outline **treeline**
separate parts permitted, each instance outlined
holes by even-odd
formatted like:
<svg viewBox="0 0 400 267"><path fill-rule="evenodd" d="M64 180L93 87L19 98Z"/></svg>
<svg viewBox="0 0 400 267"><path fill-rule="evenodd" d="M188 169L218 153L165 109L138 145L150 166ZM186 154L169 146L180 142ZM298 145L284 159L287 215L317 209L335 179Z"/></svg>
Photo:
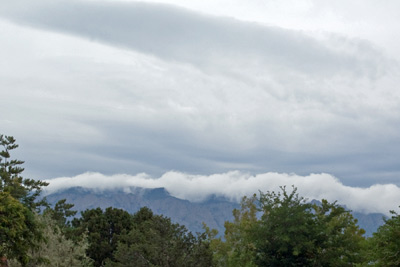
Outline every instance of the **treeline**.
<svg viewBox="0 0 400 267"><path fill-rule="evenodd" d="M359 228L350 212L337 204L324 200L319 204L311 204L298 194L295 187L289 190L283 186L279 192L268 192L243 198L240 209L233 210L234 221L225 223L225 232L223 236L219 236L217 231L204 225L204 232L193 234L181 225L173 223L169 218L155 214L145 206L133 215L123 210L110 207L104 210L99 208L85 210L77 217L72 205L62 199L52 207L45 200L39 198L42 189L47 183L22 177L22 161L11 159L10 152L18 147L13 137L0 135L0 144L3 149L0 153L0 266L252 266L400 266L400 216L394 212L371 238L364 238L364 230Z"/></svg>

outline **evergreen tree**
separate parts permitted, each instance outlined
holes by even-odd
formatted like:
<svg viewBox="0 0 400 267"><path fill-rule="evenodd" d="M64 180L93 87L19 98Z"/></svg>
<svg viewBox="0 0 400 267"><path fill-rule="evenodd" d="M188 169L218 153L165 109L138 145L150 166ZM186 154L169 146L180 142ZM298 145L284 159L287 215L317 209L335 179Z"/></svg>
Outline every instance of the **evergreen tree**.
<svg viewBox="0 0 400 267"><path fill-rule="evenodd" d="M0 135L0 145L3 149L0 153L0 222L0 243L1 247L0 254L0 258L16 259L25 265L29 262L29 250L39 247L39 243L43 241L42 228L41 224L37 221L34 214L37 208L44 203L37 200L43 186L47 186L47 183L37 180L23 178L21 175L24 169L20 166L25 162L11 158L10 152L18 147L15 139L11 136Z"/></svg>
<svg viewBox="0 0 400 267"><path fill-rule="evenodd" d="M16 140L11 136L0 135L0 146L4 147L0 154L0 192L8 192L13 197L29 208L34 210L44 203L40 201L36 202L37 197L39 196L43 187L48 185L48 183L39 180L29 179L23 178L21 175L24 170L21 166L24 162L24 161L13 159L11 159L10 151L18 148L18 144L15 144Z"/></svg>

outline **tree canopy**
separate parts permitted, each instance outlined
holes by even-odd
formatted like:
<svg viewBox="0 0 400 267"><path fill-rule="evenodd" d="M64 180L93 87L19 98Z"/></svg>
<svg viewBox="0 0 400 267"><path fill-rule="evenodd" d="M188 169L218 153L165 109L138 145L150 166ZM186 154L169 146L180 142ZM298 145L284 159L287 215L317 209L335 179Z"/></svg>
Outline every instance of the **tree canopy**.
<svg viewBox="0 0 400 267"><path fill-rule="evenodd" d="M286 187L281 187L281 192L260 192L259 197L243 198L240 210L233 210L234 221L225 223L225 242L220 238L211 240L211 247L215 249L214 258L214 263L220 266L343 266L364 262L360 252L364 239L364 231L357 226L356 221L349 212L335 203L329 203L324 199L320 205L308 203L304 198L299 196L295 187L291 192L287 192Z"/></svg>
<svg viewBox="0 0 400 267"><path fill-rule="evenodd" d="M10 259L18 259L21 263L25 264L29 262L29 251L39 246L38 244L43 240L42 227L35 217L35 211L43 202L37 200L43 186L47 186L47 183L37 180L23 178L21 175L24 170L21 166L24 162L16 159L12 159L10 152L18 147L14 138L10 136L0 135L0 145L3 149L0 153L0 238L1 246L0 257L6 257Z"/></svg>
<svg viewBox="0 0 400 267"><path fill-rule="evenodd" d="M400 266L400 215L394 211L390 211L393 216L389 219L385 219L385 224L379 227L376 233L374 233L372 238L369 239L369 259L377 266Z"/></svg>
<svg viewBox="0 0 400 267"><path fill-rule="evenodd" d="M183 226L172 223L170 219L160 215L154 215L150 209L145 207L140 209L137 213L133 215L133 228L127 235L122 236L115 254L115 262L109 261L107 266L183 266L192 266L207 267L212 265L212 255L204 235L196 237Z"/></svg>
<svg viewBox="0 0 400 267"><path fill-rule="evenodd" d="M23 161L11 158L10 152L19 146L16 142L15 138L11 136L0 135L0 145L4 148L0 153L0 192L7 192L14 198L18 200L26 206L32 209L34 209L44 203L40 201L36 201L42 190L42 187L48 186L48 183L38 180L23 178L21 175L24 170L25 169L20 166L25 162Z"/></svg>

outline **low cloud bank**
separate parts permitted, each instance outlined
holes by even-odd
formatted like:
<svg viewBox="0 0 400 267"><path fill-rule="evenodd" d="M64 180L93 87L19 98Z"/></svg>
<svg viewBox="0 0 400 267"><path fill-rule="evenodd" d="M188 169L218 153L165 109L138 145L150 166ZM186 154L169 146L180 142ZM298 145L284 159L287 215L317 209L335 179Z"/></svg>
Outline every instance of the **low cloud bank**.
<svg viewBox="0 0 400 267"><path fill-rule="evenodd" d="M366 188L345 186L335 177L325 173L302 176L291 174L271 172L253 175L237 171L208 175L193 175L180 172L170 171L156 178L143 173L135 175L118 174L107 176L100 173L88 172L72 177L63 177L47 180L51 184L45 189L45 194L49 194L72 187L80 187L97 190L122 189L129 193L133 187L148 188L164 188L174 197L196 202L204 200L211 195L223 196L238 202L242 196L256 193L260 190L264 192L269 191L278 191L280 186L296 186L300 195L309 199L326 199L330 201L336 201L354 211L369 213L379 212L389 215L389 210L396 210L400 203L400 188L393 184L377 184Z"/></svg>

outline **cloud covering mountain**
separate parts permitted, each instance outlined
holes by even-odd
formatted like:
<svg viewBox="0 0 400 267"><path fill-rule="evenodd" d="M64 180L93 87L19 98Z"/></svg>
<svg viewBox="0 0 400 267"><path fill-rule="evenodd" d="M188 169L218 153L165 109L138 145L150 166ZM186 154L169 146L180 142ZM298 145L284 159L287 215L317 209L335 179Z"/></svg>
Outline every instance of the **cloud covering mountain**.
<svg viewBox="0 0 400 267"><path fill-rule="evenodd" d="M210 175L194 175L178 172L168 172L159 177L155 178L145 174L129 175L118 175L106 176L99 173L86 173L72 177L64 177L48 180L50 184L44 194L51 194L68 188L79 187L101 191L107 190L122 189L126 192L137 192L136 188L165 188L172 196L194 202L201 202L214 195L225 197L238 203L243 196L250 196L260 190L264 192L271 191L280 192L280 186L287 186L289 191L292 185L296 186L300 195L311 200L319 200L326 199L331 202L336 201L354 211L365 213L382 213L388 215L390 210L398 210L398 203L400 203L400 187L393 185L375 185L365 188L345 186L336 178L328 174L313 174L306 176L301 176L293 174L267 173L252 175L236 171Z"/></svg>
<svg viewBox="0 0 400 267"><path fill-rule="evenodd" d="M210 9L203 2L163 1L165 3L125 1L14 0L0 2L0 104L2 108L0 119L3 133L15 136L21 148L17 157L26 160L26 175L36 178L79 177L85 183L96 177L126 177L115 173L149 173L148 186L163 186L176 196L198 198L213 192L232 197L267 189L284 184L294 184L303 190L301 184L312 181L313 187L306 192L308 197L319 196L317 186L329 198L328 184L337 189L331 197L342 201L351 199L353 209L384 212L400 203L393 195L399 187L400 130L399 51L391 43L384 47L389 32L395 33L397 20L392 14L398 4L392 1L378 7L372 0L350 4L340 1L330 4L313 1L265 1L265 6L252 1L245 8ZM195 186L193 177L202 177L205 189L198 196L189 189ZM380 32L374 27L377 19L366 16L374 11L385 29ZM388 200L383 204L368 202L376 197L382 198L388 190ZM214 192L213 182L230 190ZM164 179L173 177L184 177L176 183ZM212 6L223 6L226 1L213 1ZM142 175L136 175L133 183L141 183ZM101 174L81 174L89 171ZM260 173L254 177L245 173ZM284 173L297 173L293 177ZM297 176L296 184L290 181ZM330 173L314 175L309 173Z"/></svg>

